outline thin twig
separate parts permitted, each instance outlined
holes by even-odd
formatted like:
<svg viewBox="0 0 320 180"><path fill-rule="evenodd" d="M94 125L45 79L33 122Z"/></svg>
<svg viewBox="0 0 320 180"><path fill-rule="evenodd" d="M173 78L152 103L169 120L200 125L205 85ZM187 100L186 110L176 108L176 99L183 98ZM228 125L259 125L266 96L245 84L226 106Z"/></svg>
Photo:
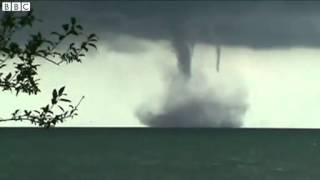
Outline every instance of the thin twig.
<svg viewBox="0 0 320 180"><path fill-rule="evenodd" d="M49 62L54 64L55 65L60 66L63 62L63 60L62 60L58 62L55 61L45 56L39 55L41 54L36 54L36 56L40 57L48 61Z"/></svg>
<svg viewBox="0 0 320 180"><path fill-rule="evenodd" d="M0 122L18 121L27 121L38 120L38 121L34 121L37 123L39 122L39 118L40 117L34 116L28 116L30 117L23 118L19 117L21 118L10 118L6 119L0 118ZM73 109L76 110L78 110L78 108L83 100L84 100L85 96L82 96L78 103L77 104ZM67 119L72 118L73 114L69 114L69 115L64 117L64 119ZM50 119L49 122L51 121Z"/></svg>

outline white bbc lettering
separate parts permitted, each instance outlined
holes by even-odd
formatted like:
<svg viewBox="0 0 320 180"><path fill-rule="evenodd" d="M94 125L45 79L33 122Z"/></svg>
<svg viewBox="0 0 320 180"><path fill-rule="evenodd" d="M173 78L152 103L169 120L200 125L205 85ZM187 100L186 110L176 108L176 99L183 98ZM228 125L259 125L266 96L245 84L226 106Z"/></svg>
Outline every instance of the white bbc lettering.
<svg viewBox="0 0 320 180"><path fill-rule="evenodd" d="M21 11L21 3L19 2L12 2L11 7L11 11Z"/></svg>
<svg viewBox="0 0 320 180"><path fill-rule="evenodd" d="M30 11L31 9L31 3L29 2L2 2L2 11Z"/></svg>
<svg viewBox="0 0 320 180"><path fill-rule="evenodd" d="M2 2L2 11L11 11L11 2Z"/></svg>
<svg viewBox="0 0 320 180"><path fill-rule="evenodd" d="M31 10L31 6L30 2L23 2L21 3L22 9L22 11L30 11Z"/></svg>

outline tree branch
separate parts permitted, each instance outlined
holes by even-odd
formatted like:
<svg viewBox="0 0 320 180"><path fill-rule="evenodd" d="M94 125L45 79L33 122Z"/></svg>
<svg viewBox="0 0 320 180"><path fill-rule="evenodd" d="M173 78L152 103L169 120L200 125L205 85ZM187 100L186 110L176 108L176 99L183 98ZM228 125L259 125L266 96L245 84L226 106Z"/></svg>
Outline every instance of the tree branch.
<svg viewBox="0 0 320 180"><path fill-rule="evenodd" d="M63 62L63 60L62 60L58 62L55 61L45 56L38 54L35 55L39 57L40 57L55 65L60 66Z"/></svg>

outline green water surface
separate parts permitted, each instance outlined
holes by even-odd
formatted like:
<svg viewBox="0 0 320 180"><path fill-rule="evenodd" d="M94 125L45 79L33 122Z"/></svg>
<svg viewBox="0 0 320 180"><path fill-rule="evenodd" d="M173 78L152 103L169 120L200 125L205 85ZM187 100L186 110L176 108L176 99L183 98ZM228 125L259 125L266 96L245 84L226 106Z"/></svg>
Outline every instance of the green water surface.
<svg viewBox="0 0 320 180"><path fill-rule="evenodd" d="M248 129L153 129L149 128L121 129L96 128L92 129L77 129L59 128L46 130L42 129L15 129L5 128L0 130L0 180L181 180L303 180L320 179L320 130Z"/></svg>

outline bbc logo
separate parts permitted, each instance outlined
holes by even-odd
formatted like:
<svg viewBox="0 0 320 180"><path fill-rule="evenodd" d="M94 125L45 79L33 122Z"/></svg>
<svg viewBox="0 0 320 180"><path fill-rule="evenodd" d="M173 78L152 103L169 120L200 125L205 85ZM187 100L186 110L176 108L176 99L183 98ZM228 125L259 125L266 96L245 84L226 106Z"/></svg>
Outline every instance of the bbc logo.
<svg viewBox="0 0 320 180"><path fill-rule="evenodd" d="M29 11L31 10L31 6L30 2L2 2L2 11Z"/></svg>

